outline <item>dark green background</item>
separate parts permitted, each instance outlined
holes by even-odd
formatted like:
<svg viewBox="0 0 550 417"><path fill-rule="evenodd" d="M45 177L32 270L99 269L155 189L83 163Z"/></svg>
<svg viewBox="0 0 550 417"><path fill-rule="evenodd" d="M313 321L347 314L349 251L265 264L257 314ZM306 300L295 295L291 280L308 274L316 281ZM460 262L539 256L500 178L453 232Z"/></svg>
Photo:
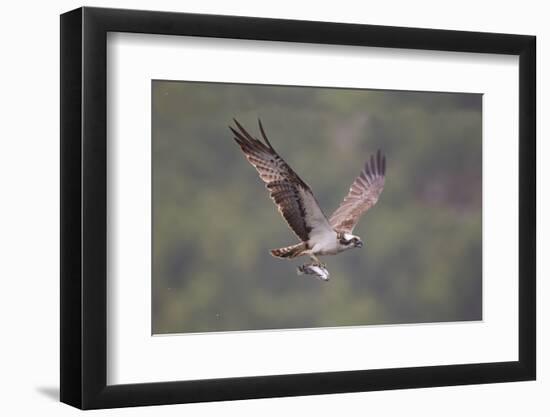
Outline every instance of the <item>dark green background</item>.
<svg viewBox="0 0 550 417"><path fill-rule="evenodd" d="M160 81L152 81L153 220L153 333L170 333L477 320L481 320L482 270L481 187L482 158L482 96L477 94L438 93ZM387 156L387 181L379 203L362 218L354 232L362 237L366 246L324 259L332 276L328 283L296 275L296 266L309 260L303 257L292 261L274 259L267 251L297 241L271 201L263 183L234 142L228 126L234 116L254 135L259 135L256 118L260 117L273 146L313 190L325 214L329 216L343 198L369 155L380 148Z"/></svg>

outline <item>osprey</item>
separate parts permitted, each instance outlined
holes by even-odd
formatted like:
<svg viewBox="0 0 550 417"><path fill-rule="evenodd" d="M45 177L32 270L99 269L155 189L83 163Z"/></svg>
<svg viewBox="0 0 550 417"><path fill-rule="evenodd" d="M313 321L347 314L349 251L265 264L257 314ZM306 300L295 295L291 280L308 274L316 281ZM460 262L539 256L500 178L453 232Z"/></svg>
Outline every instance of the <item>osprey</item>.
<svg viewBox="0 0 550 417"><path fill-rule="evenodd" d="M279 211L295 234L300 239L300 243L285 247L271 250L272 256L280 258L293 258L307 254L316 266L325 267L317 257L321 255L334 255L351 248L359 248L364 245L360 237L352 234L354 228L363 214L377 202L384 186L386 161L380 151L370 157L360 174L353 182L347 195L333 214L327 219L317 202L311 189L279 155L271 145L259 120L259 129L264 142L252 136L234 119L235 127L229 127L234 135L234 139L240 147L248 160L258 171Z"/></svg>

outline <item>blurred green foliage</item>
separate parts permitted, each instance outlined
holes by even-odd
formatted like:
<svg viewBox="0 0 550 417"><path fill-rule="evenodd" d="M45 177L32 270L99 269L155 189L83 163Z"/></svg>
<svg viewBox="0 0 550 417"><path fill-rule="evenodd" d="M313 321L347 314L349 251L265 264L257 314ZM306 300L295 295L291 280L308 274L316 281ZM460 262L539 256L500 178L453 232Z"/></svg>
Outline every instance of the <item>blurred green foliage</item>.
<svg viewBox="0 0 550 417"><path fill-rule="evenodd" d="M476 320L481 319L482 271L482 139L481 94L438 93L161 81L152 84L153 218L153 333L170 333ZM364 216L355 230L366 246L325 258L332 277L328 283L296 275L296 266L308 261L307 257L289 261L272 258L268 250L297 242L280 215L253 167L247 162L227 127L235 116L253 135L258 135L257 117L261 118L272 145L312 188L327 217L338 206L369 155L380 148L387 156L387 182L378 204Z"/></svg>

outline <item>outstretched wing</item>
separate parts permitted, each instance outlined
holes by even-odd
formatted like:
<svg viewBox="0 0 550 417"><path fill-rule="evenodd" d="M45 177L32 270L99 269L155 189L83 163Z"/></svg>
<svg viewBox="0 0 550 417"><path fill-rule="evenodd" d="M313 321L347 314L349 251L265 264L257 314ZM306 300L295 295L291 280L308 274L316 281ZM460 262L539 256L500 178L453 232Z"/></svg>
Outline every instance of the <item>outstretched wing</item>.
<svg viewBox="0 0 550 417"><path fill-rule="evenodd" d="M376 204L384 186L386 162L385 157L378 151L375 158L372 154L369 161L366 162L365 166L361 173L354 181L351 186L348 194L340 205L330 218L330 224L335 230L343 232L351 233L358 222L363 213Z"/></svg>
<svg viewBox="0 0 550 417"><path fill-rule="evenodd" d="M264 142L253 137L234 119L236 128L229 126L234 135L234 139L239 145L249 161L256 169L270 192L270 196L277 205L280 212L296 235L304 242L308 241L311 237L333 231L326 217L320 208L310 188L277 153L271 145L265 134L261 121L259 120L259 126Z"/></svg>

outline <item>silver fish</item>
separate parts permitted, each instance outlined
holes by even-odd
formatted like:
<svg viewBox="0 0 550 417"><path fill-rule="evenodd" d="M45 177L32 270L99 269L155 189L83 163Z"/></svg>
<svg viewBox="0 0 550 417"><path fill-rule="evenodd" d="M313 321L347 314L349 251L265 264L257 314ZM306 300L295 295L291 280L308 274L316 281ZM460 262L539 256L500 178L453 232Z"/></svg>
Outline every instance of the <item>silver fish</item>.
<svg viewBox="0 0 550 417"><path fill-rule="evenodd" d="M323 281L328 281L330 277L330 273L329 272L324 264L305 264L297 267L297 275L312 275L317 278Z"/></svg>

